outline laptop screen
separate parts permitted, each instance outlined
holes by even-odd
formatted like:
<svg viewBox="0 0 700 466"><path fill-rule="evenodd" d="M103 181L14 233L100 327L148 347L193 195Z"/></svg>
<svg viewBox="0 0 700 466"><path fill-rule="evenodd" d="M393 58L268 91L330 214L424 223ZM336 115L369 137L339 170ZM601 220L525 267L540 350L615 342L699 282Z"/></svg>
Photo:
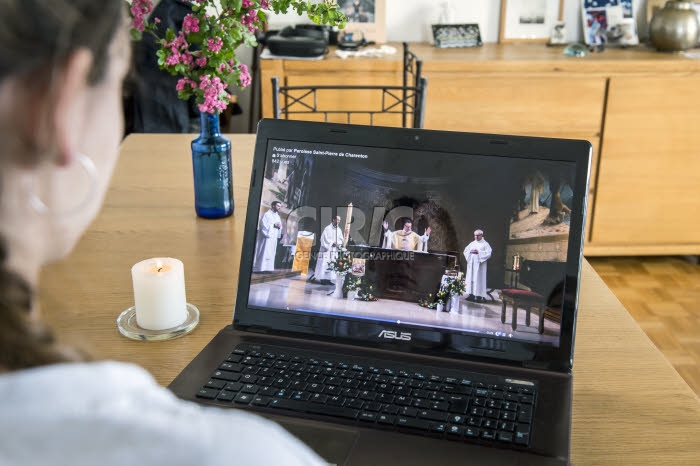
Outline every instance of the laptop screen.
<svg viewBox="0 0 700 466"><path fill-rule="evenodd" d="M393 324L384 338L402 339L404 330L429 329L558 347L559 341L576 163L569 161L542 160L515 156L485 156L460 147L461 153L366 147L359 140L355 146L280 140L268 140L247 309L272 310L293 314Z"/></svg>

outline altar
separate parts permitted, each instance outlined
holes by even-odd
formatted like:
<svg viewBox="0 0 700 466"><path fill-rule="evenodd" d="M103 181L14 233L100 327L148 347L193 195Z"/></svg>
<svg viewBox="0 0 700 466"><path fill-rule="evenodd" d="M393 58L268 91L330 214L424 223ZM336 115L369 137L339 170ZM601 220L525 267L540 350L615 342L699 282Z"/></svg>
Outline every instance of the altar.
<svg viewBox="0 0 700 466"><path fill-rule="evenodd" d="M428 293L436 293L439 289L442 277L446 269L454 268L458 257L456 253L446 252L428 252L408 251L365 246L348 245L348 249L355 258L365 259L365 274L369 280L375 282L378 298L391 299L416 303Z"/></svg>

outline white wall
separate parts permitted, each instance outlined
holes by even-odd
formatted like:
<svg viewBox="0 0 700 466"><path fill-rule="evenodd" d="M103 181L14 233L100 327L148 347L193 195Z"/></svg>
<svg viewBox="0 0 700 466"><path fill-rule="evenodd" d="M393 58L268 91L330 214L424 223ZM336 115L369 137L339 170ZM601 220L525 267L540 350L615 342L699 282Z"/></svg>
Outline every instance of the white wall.
<svg viewBox="0 0 700 466"><path fill-rule="evenodd" d="M451 22L460 23L469 23L474 22L479 24L483 42L498 42L501 2L497 0L386 0L387 18L386 33L388 42L431 42L430 25L437 22L443 2L448 1L452 14ZM581 0L565 0L563 17L567 27L567 41L582 41ZM284 15L270 15L269 25L273 30L287 25L310 21L293 13ZM646 0L637 0L633 3L637 21L639 34L642 39L647 37Z"/></svg>

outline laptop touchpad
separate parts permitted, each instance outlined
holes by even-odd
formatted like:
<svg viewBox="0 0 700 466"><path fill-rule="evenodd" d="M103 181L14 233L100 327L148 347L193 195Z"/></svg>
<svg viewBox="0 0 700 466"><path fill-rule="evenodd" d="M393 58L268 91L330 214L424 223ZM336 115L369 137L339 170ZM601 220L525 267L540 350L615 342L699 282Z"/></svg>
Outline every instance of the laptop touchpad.
<svg viewBox="0 0 700 466"><path fill-rule="evenodd" d="M328 425L321 427L310 424L285 421L276 420L280 425L311 448L320 456L331 464L340 466L344 464L348 457L358 437L359 432L355 430L338 427L332 427Z"/></svg>

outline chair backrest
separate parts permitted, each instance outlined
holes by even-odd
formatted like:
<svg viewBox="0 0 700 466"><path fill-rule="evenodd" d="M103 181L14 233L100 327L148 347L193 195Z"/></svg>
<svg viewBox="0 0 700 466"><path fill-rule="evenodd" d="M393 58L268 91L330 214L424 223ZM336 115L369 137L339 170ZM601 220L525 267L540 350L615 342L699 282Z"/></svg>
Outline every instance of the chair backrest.
<svg viewBox="0 0 700 466"><path fill-rule="evenodd" d="M520 283L527 286L536 292L546 297L550 295L559 285L564 278L566 273L566 262L524 260L521 265L520 272Z"/></svg>
<svg viewBox="0 0 700 466"><path fill-rule="evenodd" d="M422 64L404 42L403 85L324 85L282 86L278 77L272 77L273 113L275 118L319 120L322 115L323 121L328 121L352 123L379 124L418 128L423 127L427 79L421 76Z"/></svg>
<svg viewBox="0 0 700 466"><path fill-rule="evenodd" d="M422 61L418 59L416 55L409 50L408 42L403 42L403 87L411 86L418 87L421 80L422 66ZM407 91L404 90L403 100L404 98L403 107L402 126L406 128L407 106L408 98ZM424 101L421 105L422 110L424 111ZM425 87L423 90L423 96L425 93ZM422 127L422 119L419 127Z"/></svg>

